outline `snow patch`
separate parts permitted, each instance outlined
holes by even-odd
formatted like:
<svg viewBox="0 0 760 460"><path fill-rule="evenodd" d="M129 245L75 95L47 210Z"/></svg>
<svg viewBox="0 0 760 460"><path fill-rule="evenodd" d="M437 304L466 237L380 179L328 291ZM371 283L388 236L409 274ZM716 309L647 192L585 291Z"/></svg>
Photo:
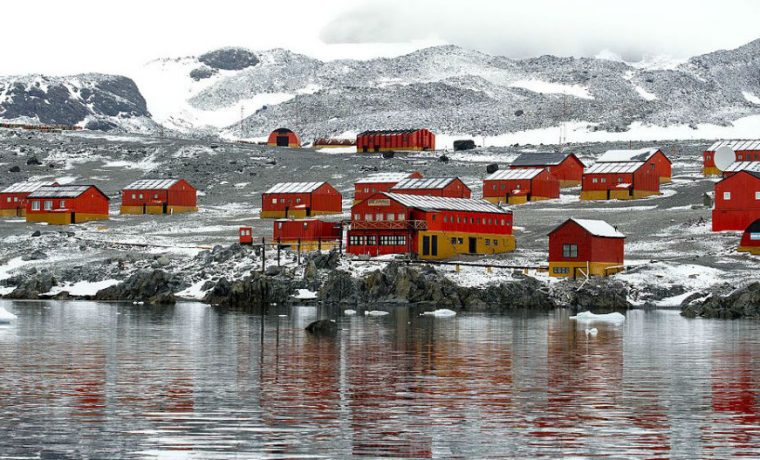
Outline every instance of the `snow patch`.
<svg viewBox="0 0 760 460"><path fill-rule="evenodd" d="M644 88L638 85L634 85L634 88L641 98L647 101L653 101L658 99L657 95L648 91Z"/></svg>
<svg viewBox="0 0 760 460"><path fill-rule="evenodd" d="M534 92L544 94L561 94L575 97L583 99L594 99L592 95L588 92L588 88L578 85L571 85L548 82L540 80L519 80L510 84L509 86L528 90Z"/></svg>
<svg viewBox="0 0 760 460"><path fill-rule="evenodd" d="M753 93L745 91L742 91L742 94L745 99L746 100L751 103L758 105L760 105L760 97L757 96Z"/></svg>
<svg viewBox="0 0 760 460"><path fill-rule="evenodd" d="M620 313L616 312L605 314L595 314L589 311L586 311L579 313L575 316L570 316L569 319L587 323L594 322L606 322L618 324L625 321L625 316Z"/></svg>
<svg viewBox="0 0 760 460"><path fill-rule="evenodd" d="M53 287L46 295L55 295L63 292L67 292L73 296L92 296L101 290L118 284L120 281L112 279L100 281L95 282L83 281L73 283L68 283L58 286Z"/></svg>
<svg viewBox="0 0 760 460"><path fill-rule="evenodd" d="M308 289L297 289L297 292L293 297L297 299L304 300L316 299L318 297L318 293L310 290Z"/></svg>

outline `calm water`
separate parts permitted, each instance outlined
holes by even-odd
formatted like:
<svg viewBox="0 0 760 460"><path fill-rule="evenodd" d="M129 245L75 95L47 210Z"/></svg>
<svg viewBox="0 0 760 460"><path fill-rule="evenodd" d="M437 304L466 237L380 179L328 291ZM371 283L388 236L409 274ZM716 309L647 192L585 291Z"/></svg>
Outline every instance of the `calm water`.
<svg viewBox="0 0 760 460"><path fill-rule="evenodd" d="M462 316L444 319L422 318L403 308L385 317L352 317L339 320L342 331L337 339L317 339L304 335L303 326L325 312L303 306L265 316L221 312L195 303L160 308L78 302L4 303L0 304L20 316L15 325L0 328L0 458L140 458L417 457L546 457L691 458L760 457L760 322L684 320L674 312L629 312L622 326L595 325L600 334L592 339L562 311L540 316Z"/></svg>

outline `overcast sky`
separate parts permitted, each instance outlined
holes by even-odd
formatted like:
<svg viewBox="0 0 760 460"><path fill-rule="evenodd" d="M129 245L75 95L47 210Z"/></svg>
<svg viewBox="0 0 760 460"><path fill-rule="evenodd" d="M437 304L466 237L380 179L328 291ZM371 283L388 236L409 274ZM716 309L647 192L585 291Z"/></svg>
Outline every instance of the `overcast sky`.
<svg viewBox="0 0 760 460"><path fill-rule="evenodd" d="M223 46L241 46L256 49L283 47L323 59L360 58L397 55L435 44L451 43L485 52L519 58L545 54L568 56L618 56L630 62L663 55L680 59L715 50L736 47L760 37L760 0L638 0L625 2L604 0L529 0L515 1L475 0L321 0L236 1L226 0L173 2L157 0L110 1L96 0L38 0L31 2L2 3L3 43L0 49L0 74L104 72L125 73L154 58L192 55Z"/></svg>

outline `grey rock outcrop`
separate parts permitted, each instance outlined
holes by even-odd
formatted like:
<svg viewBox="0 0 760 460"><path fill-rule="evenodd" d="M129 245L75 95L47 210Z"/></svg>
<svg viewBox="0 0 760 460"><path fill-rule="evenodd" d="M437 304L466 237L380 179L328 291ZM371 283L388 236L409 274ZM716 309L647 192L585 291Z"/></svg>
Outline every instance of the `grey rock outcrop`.
<svg viewBox="0 0 760 460"><path fill-rule="evenodd" d="M230 281L225 278L220 279L202 300L206 303L234 308L244 308L259 307L274 304L286 304L296 286L287 278L282 278L267 276L255 272L241 280Z"/></svg>
<svg viewBox="0 0 760 460"><path fill-rule="evenodd" d="M681 313L684 317L694 318L698 317L705 318L731 319L744 318L760 318L760 282L753 282L726 295L722 295L717 292L696 294L684 300Z"/></svg>
<svg viewBox="0 0 760 460"><path fill-rule="evenodd" d="M171 275L164 271L160 270L152 271L139 271L134 274L124 281L116 285L100 290L94 295L94 300L124 301L140 301L155 304L168 304L175 303L176 299L174 293L179 290L179 282L173 279Z"/></svg>
<svg viewBox="0 0 760 460"><path fill-rule="evenodd" d="M338 328L336 322L332 320L326 319L322 319L313 322L306 326L305 330L310 333L314 335L321 336L329 336L337 334Z"/></svg>

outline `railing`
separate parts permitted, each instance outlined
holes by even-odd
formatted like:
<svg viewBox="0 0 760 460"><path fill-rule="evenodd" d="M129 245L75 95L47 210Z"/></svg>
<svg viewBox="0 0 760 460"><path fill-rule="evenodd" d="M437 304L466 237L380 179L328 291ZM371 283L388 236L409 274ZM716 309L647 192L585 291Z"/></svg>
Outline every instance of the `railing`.
<svg viewBox="0 0 760 460"><path fill-rule="evenodd" d="M426 221L416 220L406 220L402 221L351 221L351 230L427 230L427 225Z"/></svg>

